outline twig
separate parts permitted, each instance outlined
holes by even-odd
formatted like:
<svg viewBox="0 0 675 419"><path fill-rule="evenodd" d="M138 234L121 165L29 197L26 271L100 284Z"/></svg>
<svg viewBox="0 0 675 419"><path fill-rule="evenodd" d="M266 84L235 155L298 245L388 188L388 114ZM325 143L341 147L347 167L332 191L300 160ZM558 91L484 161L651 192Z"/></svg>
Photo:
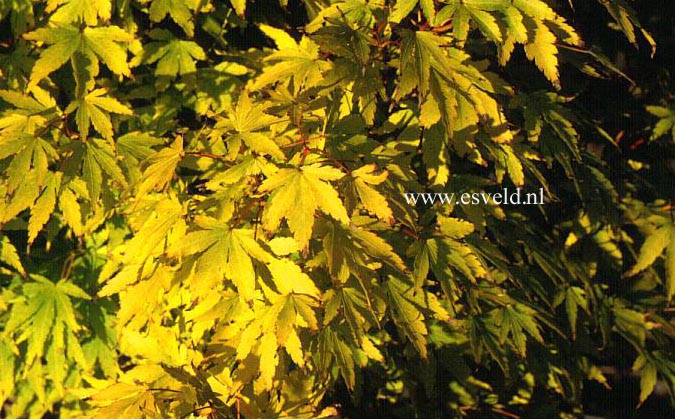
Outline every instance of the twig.
<svg viewBox="0 0 675 419"><path fill-rule="evenodd" d="M300 140L287 144L281 145L280 148L286 148L307 144L305 143L309 140Z"/></svg>
<svg viewBox="0 0 675 419"><path fill-rule="evenodd" d="M180 419L185 419L189 416L202 410L209 408L211 408L210 404L209 406L203 406L199 408L192 410L180 417Z"/></svg>
<svg viewBox="0 0 675 419"><path fill-rule="evenodd" d="M76 256L76 252L75 251L71 251L66 259L62 268L60 279L62 280L66 280L70 275L72 271L72 269L74 265L74 261Z"/></svg>
<svg viewBox="0 0 675 419"><path fill-rule="evenodd" d="M315 152L321 154L331 161L337 165L347 173L350 174L352 173L352 170L347 167L342 161L338 159L333 156L328 152L324 150L316 148L307 148L308 151Z"/></svg>
<svg viewBox="0 0 675 419"><path fill-rule="evenodd" d="M245 413L248 417L250 419L256 419L252 412L251 411L248 406L245 402L241 402L241 398L239 397L237 397L238 406L239 408L239 402L243 408Z"/></svg>
<svg viewBox="0 0 675 419"><path fill-rule="evenodd" d="M521 418L520 416L510 412L494 407L491 410L496 413L505 416L515 419L519 419Z"/></svg>
<svg viewBox="0 0 675 419"><path fill-rule="evenodd" d="M227 156L218 155L206 152L198 152L194 151L196 152L185 152L186 155L194 155L194 156L210 158L216 160L225 160Z"/></svg>

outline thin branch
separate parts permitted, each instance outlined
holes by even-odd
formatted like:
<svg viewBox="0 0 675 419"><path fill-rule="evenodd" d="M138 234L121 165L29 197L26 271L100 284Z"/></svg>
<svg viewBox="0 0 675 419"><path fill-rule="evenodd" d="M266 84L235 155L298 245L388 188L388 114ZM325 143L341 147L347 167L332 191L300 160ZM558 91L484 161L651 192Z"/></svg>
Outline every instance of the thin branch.
<svg viewBox="0 0 675 419"><path fill-rule="evenodd" d="M559 48L567 49L576 52L584 54L593 55L592 51L579 48L568 45L557 43L553 44Z"/></svg>
<svg viewBox="0 0 675 419"><path fill-rule="evenodd" d="M307 150L321 154L326 158L332 162L337 165L347 173L350 174L352 173L352 170L347 167L344 163L344 162L338 159L333 156L328 152L324 150L316 148L308 148Z"/></svg>
<svg viewBox="0 0 675 419"><path fill-rule="evenodd" d="M520 416L510 412L494 407L491 410L496 413L504 416L509 417L513 419L518 419L522 418Z"/></svg>
<svg viewBox="0 0 675 419"><path fill-rule="evenodd" d="M256 419L255 417L246 403L242 401L240 397L237 397L238 403L241 403L241 407L242 406L245 413L248 417L250 419Z"/></svg>
<svg viewBox="0 0 675 419"><path fill-rule="evenodd" d="M191 152L189 151L184 153L187 155L194 155L194 156L210 158L216 160L225 160L227 156L218 155L206 152L199 152L195 151Z"/></svg>
<svg viewBox="0 0 675 419"><path fill-rule="evenodd" d="M209 406L203 406L199 408L192 410L180 417L180 419L185 419L189 416L196 413L208 408L211 408L210 404Z"/></svg>
<svg viewBox="0 0 675 419"><path fill-rule="evenodd" d="M306 144L308 140L300 140L287 144L281 145L280 148L287 148Z"/></svg>

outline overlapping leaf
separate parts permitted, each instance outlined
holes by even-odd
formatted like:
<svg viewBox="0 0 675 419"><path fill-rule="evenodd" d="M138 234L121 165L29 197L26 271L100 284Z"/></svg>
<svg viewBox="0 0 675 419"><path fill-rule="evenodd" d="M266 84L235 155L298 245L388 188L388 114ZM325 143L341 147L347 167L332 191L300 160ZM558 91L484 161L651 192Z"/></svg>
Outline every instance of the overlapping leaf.
<svg viewBox="0 0 675 419"><path fill-rule="evenodd" d="M316 211L320 210L327 215L342 223L349 223L349 217L337 192L328 182L340 179L345 175L341 171L332 167L314 164L297 168L284 168L263 183L259 189L260 193L270 192L267 205L263 214L263 226L269 231L274 231L278 229L282 219L286 219L287 224L299 246L304 249L309 243L312 233Z"/></svg>
<svg viewBox="0 0 675 419"><path fill-rule="evenodd" d="M98 62L101 61L115 74L126 76L130 76L130 70L127 61L127 55L123 44L133 41L133 36L116 26L98 27L88 27L81 29L73 25L56 23L23 35L27 40L44 43L50 46L42 50L40 57L36 62L31 73L29 86L33 86L73 58L76 53L81 54L90 60L94 69L91 73L92 78L98 74Z"/></svg>

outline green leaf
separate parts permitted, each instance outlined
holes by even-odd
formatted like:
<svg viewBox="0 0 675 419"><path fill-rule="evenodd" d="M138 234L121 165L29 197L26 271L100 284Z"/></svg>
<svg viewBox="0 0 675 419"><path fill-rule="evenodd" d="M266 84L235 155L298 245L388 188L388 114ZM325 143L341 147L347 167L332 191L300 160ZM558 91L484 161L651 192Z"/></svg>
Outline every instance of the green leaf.
<svg viewBox="0 0 675 419"><path fill-rule="evenodd" d="M665 258L665 285L666 297L668 301L672 301L672 299L675 294L675 228L671 234L670 240L666 249Z"/></svg>
<svg viewBox="0 0 675 419"><path fill-rule="evenodd" d="M525 46L525 51L528 59L533 60L538 68L543 72L546 77L556 88L560 88L559 74L558 69L558 57L557 59L558 49L556 46L557 38L546 25L537 21L533 30L535 34L533 38Z"/></svg>
<svg viewBox="0 0 675 419"><path fill-rule="evenodd" d="M153 0L150 6L149 13L151 22L161 22L168 14L172 20L182 28L188 36L192 37L194 34L194 23L191 9L197 11L194 7L190 7L195 3L187 0Z"/></svg>
<svg viewBox="0 0 675 419"><path fill-rule="evenodd" d="M49 172L45 181L45 186L35 203L31 208L31 214L28 225L28 243L31 244L35 239L40 231L50 218L54 210L56 203L56 197L61 185L61 172L55 173Z"/></svg>
<svg viewBox="0 0 675 419"><path fill-rule="evenodd" d="M650 140L655 140L665 135L670 135L674 142L675 140L675 111L674 109L658 106L647 106L646 108L649 113L659 118L659 120L653 128Z"/></svg>
<svg viewBox="0 0 675 419"><path fill-rule="evenodd" d="M323 320L325 326L337 319L344 319L349 327L349 328L356 342L364 342L365 333L371 328L380 324L377 316L372 307L368 297L361 291L352 287L346 287L336 290L330 290L325 296L326 302L326 313Z"/></svg>
<svg viewBox="0 0 675 419"><path fill-rule="evenodd" d="M430 32L424 31L410 32L406 31L402 43L402 56L400 66L401 77L393 98L401 98L410 93L416 88L420 97L420 123L429 128L441 120L448 136L455 130L459 111L466 113L473 113L482 119L486 130L496 143L506 143L512 141L512 134L504 124L506 119L497 101L493 97L500 83L497 77L487 77L471 63L468 56L461 51L443 46L444 39ZM442 134L436 134L436 140L441 142Z"/></svg>
<svg viewBox="0 0 675 419"><path fill-rule="evenodd" d="M640 372L640 390L639 401L641 405L649 396L652 393L657 382L657 370L649 358L641 354L635 361L633 365L633 371Z"/></svg>
<svg viewBox="0 0 675 419"><path fill-rule="evenodd" d="M378 174L373 174L377 169L376 165L366 165L352 172L346 187L347 200L352 201L347 204L348 208L356 209L357 199L361 203L366 210L374 215L378 218L390 224L394 222L393 212L385 196L370 185L381 185L386 179L388 174L385 170Z"/></svg>
<svg viewBox="0 0 675 419"><path fill-rule="evenodd" d="M24 35L25 39L37 42L42 42L50 46L42 51L34 66L30 77L29 88L33 87L40 81L72 59L76 52L81 53L90 59L95 65L95 71L92 72L91 77L95 77L98 73L98 62L102 60L112 72L119 75L130 76L130 71L127 61L126 50L120 45L133 41L133 36L116 26L100 27L87 27L81 30L73 25L53 24L47 27L38 29Z"/></svg>
<svg viewBox="0 0 675 419"><path fill-rule="evenodd" d="M122 164L128 174L129 179L133 182L138 182L142 174L140 165L155 152L152 147L162 144L162 139L153 136L149 134L138 131L133 131L119 137L115 140L116 150L122 159Z"/></svg>
<svg viewBox="0 0 675 419"><path fill-rule="evenodd" d="M424 322L424 315L414 303L419 298L414 295L415 291L413 287L408 286L402 281L392 277L385 283L385 290L393 318L396 324L402 331L406 337L414 346L420 354L422 358L426 358L427 354L426 343L427 328Z"/></svg>
<svg viewBox="0 0 675 419"><path fill-rule="evenodd" d="M629 41L637 48L638 44L636 34L636 28L639 29L645 39L651 47L651 56L653 57L656 52L656 43L651 34L643 28L638 19L637 13L632 8L629 4L622 0L599 0L619 26Z"/></svg>
<svg viewBox="0 0 675 419"><path fill-rule="evenodd" d="M26 272L21 262L21 260L16 248L10 241L9 238L3 235L0 241L0 262L12 268L23 276L25 276ZM0 268L0 272L4 272L4 268Z"/></svg>
<svg viewBox="0 0 675 419"><path fill-rule="evenodd" d="M15 394L15 366L16 362L15 355L8 344L3 341L0 341L0 368L4 372L0 379L0 403L4 404L9 398Z"/></svg>
<svg viewBox="0 0 675 419"><path fill-rule="evenodd" d="M345 224L349 222L349 217L336 191L327 181L333 181L341 179L344 175L340 170L318 164L314 164L297 168L287 168L281 169L272 177L268 179L260 186L259 191L263 193L270 193L262 218L264 228L269 231L274 232L278 229L282 219L286 219L288 225L299 247L305 249L308 245L312 234L315 211L320 210L340 222Z"/></svg>
<svg viewBox="0 0 675 419"><path fill-rule="evenodd" d="M86 181L89 198L93 205L97 205L98 198L100 197L104 181L103 175L122 186L126 185L126 180L122 172L117 163L114 151L108 142L98 139L91 139L85 143L85 150L84 159L82 167L82 178Z"/></svg>
<svg viewBox="0 0 675 419"><path fill-rule="evenodd" d="M182 240L169 250L169 254L182 256L197 255L196 275L215 278L226 278L234 283L243 299L248 301L253 298L256 281L256 275L252 258L265 264L273 259L258 243L254 238L254 231L246 229L233 229L214 219L201 217L196 220L196 225L201 229L188 233Z"/></svg>
<svg viewBox="0 0 675 419"><path fill-rule="evenodd" d="M571 286L564 291L558 294L554 303L554 307L556 307L564 301L565 306L572 333L573 338L576 338L578 310L579 306L588 313L589 309L585 291L581 288L575 286Z"/></svg>
<svg viewBox="0 0 675 419"><path fill-rule="evenodd" d="M644 270L653 264L657 257L661 255L666 248L670 244L675 240L675 226L670 223L667 223L657 229L647 237L640 249L639 255L635 264L626 274L628 276L632 276Z"/></svg>
<svg viewBox="0 0 675 419"><path fill-rule="evenodd" d="M275 62L275 64L265 67L260 75L249 83L248 88L251 90L258 90L271 84L293 80L295 90L298 91L319 85L323 78L323 73L329 68L329 64L319 58L319 47L309 37L304 37L297 43L288 41L278 45L279 51L273 53L264 58L264 62Z"/></svg>
<svg viewBox="0 0 675 419"><path fill-rule="evenodd" d="M492 313L494 317L495 325L500 328L500 340L503 345L510 336L510 344L521 356L525 357L527 350L527 338L525 333L536 339L538 342L543 343L543 338L539 330L539 326L534 319L533 310L521 304L510 305L500 308L494 309Z"/></svg>
<svg viewBox="0 0 675 419"><path fill-rule="evenodd" d="M183 156L183 140L182 136L178 136L171 145L156 152L149 156L146 162L147 166L143 172L141 179L136 191L136 197L139 203L142 197L152 191L160 191L164 189L174 176L176 168Z"/></svg>
<svg viewBox="0 0 675 419"><path fill-rule="evenodd" d="M418 0L397 0L393 8L392 12L389 16L389 21L393 23L397 23L402 21L405 17L409 15L418 4Z"/></svg>
<svg viewBox="0 0 675 419"><path fill-rule="evenodd" d="M29 172L33 174L37 183L35 186L39 188L43 185L48 173L48 166L50 162L58 159L58 155L52 144L34 135L14 132L9 132L0 134L0 148L0 160L12 156L12 160L7 167L6 172L8 177L7 182L7 189L10 194L16 191L25 180L26 176Z"/></svg>
<svg viewBox="0 0 675 419"><path fill-rule="evenodd" d="M337 332L330 328L325 328L318 338L319 357L318 363L322 371L328 371L334 360L347 388L353 389L356 383L356 377L354 360L354 356L348 344L341 338Z"/></svg>
<svg viewBox="0 0 675 419"><path fill-rule="evenodd" d="M78 129L82 138L86 139L89 134L90 125L93 124L95 130L99 132L106 139L111 140L113 137L113 127L110 118L110 113L125 115L132 115L132 110L115 99L104 95L107 93L105 89L97 89L90 92L81 98L71 103L65 112L70 113L77 109L76 118Z"/></svg>
<svg viewBox="0 0 675 419"><path fill-rule="evenodd" d="M52 14L50 18L50 22L55 23L76 23L83 22L89 26L97 26L99 19L103 21L107 21L111 19L112 4L111 0L68 0Z"/></svg>
<svg viewBox="0 0 675 419"><path fill-rule="evenodd" d="M491 12L502 10L506 8L509 3L498 1L489 1L471 0L467 1L453 0L438 13L437 22L445 21L449 19L453 19L453 33L456 39L462 42L466 41L469 30L469 22L472 21L489 40L498 43L502 41L502 31L498 21Z"/></svg>
<svg viewBox="0 0 675 419"><path fill-rule="evenodd" d="M70 297L90 299L86 293L71 283L61 282L55 284L47 279L36 275L30 275L34 281L27 282L22 286L21 297L12 307L4 332L10 335L15 335L15 343L28 342L24 360L27 367L40 360L43 356L46 360L46 372L57 387L62 393L70 364L76 363L86 368L86 362L76 334L82 329L76 318L75 311Z"/></svg>
<svg viewBox="0 0 675 419"><path fill-rule="evenodd" d="M231 144L230 148L234 151L238 150L242 141L251 151L264 155L270 155L278 160L283 160L285 156L280 147L275 143L270 134L261 131L270 128L273 124L277 123L281 120L266 113L264 106L257 104L253 104L247 92L245 91L240 94L236 107L227 111L228 119L219 121L215 126L216 130L222 129L226 136L226 143Z"/></svg>
<svg viewBox="0 0 675 419"><path fill-rule="evenodd" d="M75 191L69 183L68 187L62 186L58 199L59 203L59 207L62 213L63 219L67 225L71 228L74 234L79 237L83 236L84 228L82 221L82 209Z"/></svg>
<svg viewBox="0 0 675 419"><path fill-rule="evenodd" d="M184 76L189 75L193 75L197 72L196 61L202 61L207 59L206 55L203 49L195 42L183 40L174 37L169 31L161 29L154 29L149 34L152 39L156 41L148 44L144 49L141 58L142 62L148 64L157 63L154 72L158 76L163 76L174 78L178 75ZM156 0L153 4L160 2Z"/></svg>

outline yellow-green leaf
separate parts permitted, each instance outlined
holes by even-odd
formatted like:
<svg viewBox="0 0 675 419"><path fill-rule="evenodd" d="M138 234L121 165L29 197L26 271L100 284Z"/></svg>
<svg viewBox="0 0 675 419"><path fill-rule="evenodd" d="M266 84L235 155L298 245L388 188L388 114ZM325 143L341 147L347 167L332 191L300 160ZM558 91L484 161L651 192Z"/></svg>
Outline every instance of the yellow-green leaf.
<svg viewBox="0 0 675 419"><path fill-rule="evenodd" d="M262 193L271 192L265 209L263 213L263 225L267 231L277 231L282 219L286 219L289 227L300 248L306 248L312 235L315 214L317 209L345 224L349 222L349 217L337 192L327 181L333 181L341 178L345 175L335 168L315 164L298 168L284 168L263 183L259 189Z"/></svg>

